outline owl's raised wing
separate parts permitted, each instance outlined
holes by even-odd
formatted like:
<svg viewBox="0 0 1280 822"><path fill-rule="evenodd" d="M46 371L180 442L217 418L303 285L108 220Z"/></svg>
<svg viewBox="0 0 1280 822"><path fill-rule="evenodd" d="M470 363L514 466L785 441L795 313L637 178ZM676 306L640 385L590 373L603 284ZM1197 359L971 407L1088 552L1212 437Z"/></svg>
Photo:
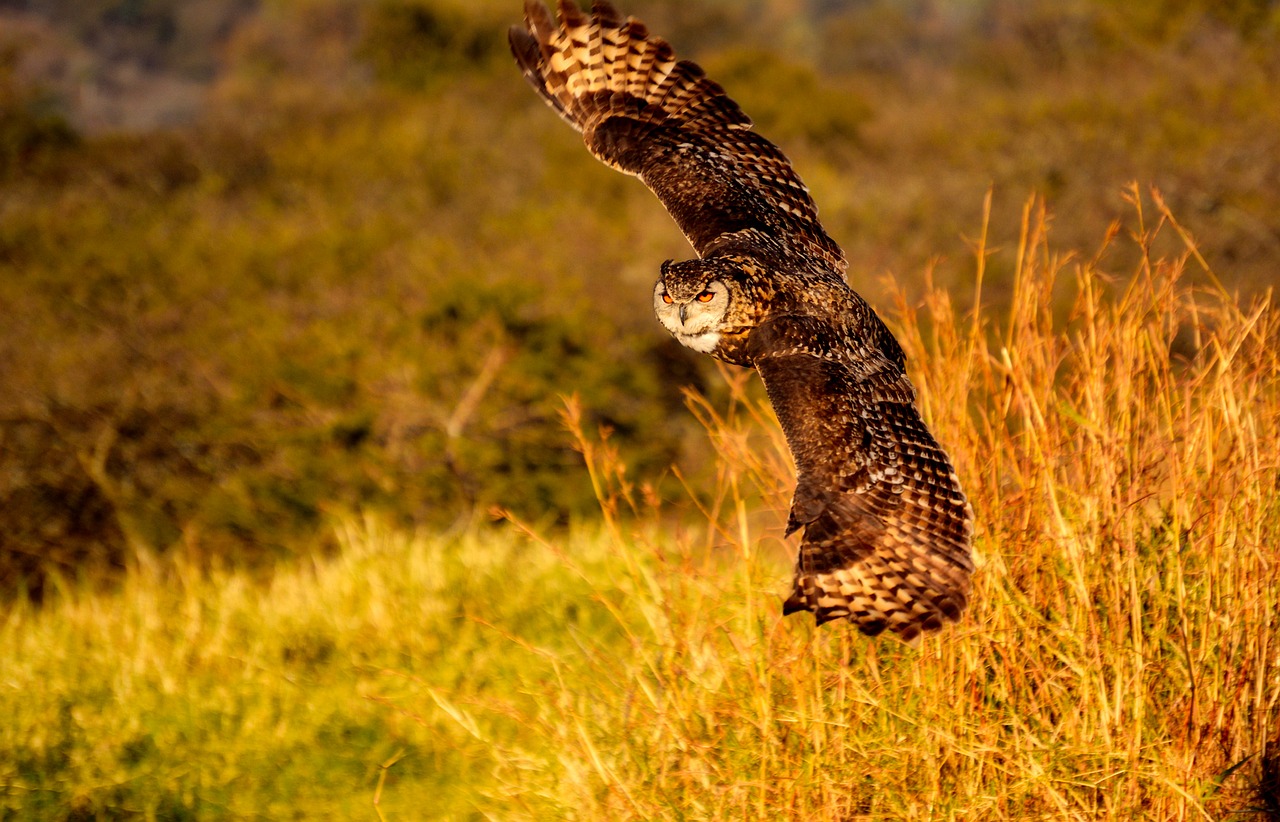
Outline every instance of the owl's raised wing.
<svg viewBox="0 0 1280 822"><path fill-rule="evenodd" d="M842 279L847 265L841 248L823 230L810 194L779 148L751 130L751 120L696 63L676 59L668 42L649 35L644 25L633 18L623 19L611 4L597 0L587 16L570 0L558 0L558 23L542 3L526 0L524 27L514 25L508 34L512 50L527 79L552 108L581 133L592 155L614 168L639 177L660 199L700 257L735 251L773 252L786 260L794 273Z"/></svg>
<svg viewBox="0 0 1280 822"><path fill-rule="evenodd" d="M784 613L811 610L819 623L846 617L863 632L874 636L888 629L907 642L958 618L966 603L973 568L969 548L972 529L971 511L950 462L921 419L914 402L914 390L899 364L864 337L852 351L846 338L810 317L785 317L760 326L754 334L755 362L796 462L798 483L788 521L788 533L804 528L792 593L784 605Z"/></svg>

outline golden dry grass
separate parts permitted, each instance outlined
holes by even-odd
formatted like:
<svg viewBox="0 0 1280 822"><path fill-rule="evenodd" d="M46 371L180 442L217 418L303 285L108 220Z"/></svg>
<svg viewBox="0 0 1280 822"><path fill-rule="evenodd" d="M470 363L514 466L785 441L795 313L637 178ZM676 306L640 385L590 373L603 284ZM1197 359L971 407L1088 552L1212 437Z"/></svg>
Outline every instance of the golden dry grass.
<svg viewBox="0 0 1280 822"><path fill-rule="evenodd" d="M338 519L336 557L278 573L266 586L237 571L211 576L161 563L135 568L115 594L69 584L45 608L12 607L1 624L0 805L13 818L218 818L230 816L541 819L1276 819L1275 777L1280 726L1280 549L1280 316L1268 299L1245 304L1216 287L1192 288L1191 273L1212 282L1190 239L1155 196L1133 190L1133 217L1090 256L1054 251L1042 207L1027 205L1009 313L960 312L939 288L890 312L928 419L954 456L977 513L979 570L965 619L913 648L779 613L792 550L780 541L792 474L782 438L749 373L725 371L731 402L690 399L717 452L718 478L665 501L646 479L631 477L607 438L585 430L576 402L565 411L601 502L602 520L561 534L522 524L455 537L403 533L372 520ZM979 307L986 248L977 242Z"/></svg>
<svg viewBox="0 0 1280 822"><path fill-rule="evenodd" d="M703 535L624 524L655 519L604 444L581 437L628 581L596 592L627 635L626 653L585 642L571 655L548 654L513 634L511 642L549 660L556 675L526 723L558 753L541 788L587 818L1025 819L1214 819L1266 809L1256 789L1267 741L1276 739L1280 677L1277 656L1280 412L1279 317L1270 301L1242 305L1220 289L1186 286L1187 266L1204 266L1191 239L1154 194L1145 203L1134 188L1134 228L1114 231L1092 258L1053 252L1044 210L1032 202L1024 215L1012 306L1007 316L958 315L947 293L930 288L919 311L901 300L896 319L926 414L954 454L977 513L979 566L972 606L961 625L927 640L918 651L778 614L788 552L775 544L791 486L784 445L767 409L734 374L735 406L723 412L695 400L723 463L719 486L700 506L711 527ZM1052 310L1064 286L1076 295L1064 317ZM1116 272L1107 261L1128 256L1134 267ZM520 800L529 786L516 782L510 799Z"/></svg>

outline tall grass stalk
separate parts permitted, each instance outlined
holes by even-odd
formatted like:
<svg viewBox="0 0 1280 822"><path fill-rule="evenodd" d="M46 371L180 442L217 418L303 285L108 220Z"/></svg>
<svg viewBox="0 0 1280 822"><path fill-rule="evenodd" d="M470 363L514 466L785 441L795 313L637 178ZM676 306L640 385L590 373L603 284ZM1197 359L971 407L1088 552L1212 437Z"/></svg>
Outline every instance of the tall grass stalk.
<svg viewBox="0 0 1280 822"><path fill-rule="evenodd" d="M339 517L336 555L277 571L268 583L244 571L203 572L167 559L137 565L114 592L68 582L41 607L13 603L0 619L0 817L29 819L286 817L325 818L984 820L1280 818L1280 583L1280 344L1280 316L1270 299L1244 305L1218 287L1192 288L1191 276L1212 282L1191 238L1157 198L1132 190L1133 217L1090 256L1055 252L1040 203L1025 208L1008 311L995 316L983 307L990 250L980 237L971 312L934 287L890 312L926 416L953 456L977 514L975 588L963 621L913 647L779 613L795 547L781 540L793 479L785 444L754 376L726 369L729 402L688 397L717 451L714 481L689 480L676 500L629 472L608 436L586 429L578 402L568 401L564 419L589 466L603 521L548 533L503 514L514 526L456 535L405 534L372 517Z"/></svg>
<svg viewBox="0 0 1280 822"><path fill-rule="evenodd" d="M901 296L894 319L926 416L954 455L977 514L978 569L971 608L960 625L928 639L919 650L779 614L789 552L777 543L792 481L784 441L743 373L728 374L734 400L726 411L694 397L690 406L707 427L720 458L720 479L708 494L692 491L706 526L686 532L639 505L611 451L575 426L628 580L595 591L627 636L627 651L585 644L556 659L556 682L520 720L545 740L555 781L540 788L588 818L1025 819L1215 819L1275 802L1257 791L1268 743L1280 730L1279 616L1280 318L1269 299L1243 306L1219 287L1189 287L1187 266L1205 266L1192 240L1155 195L1147 201L1132 189L1133 229L1115 228L1090 258L1053 251L1042 203L1025 208L1009 313L991 317L981 306L984 246L979 243L975 310L962 317L947 292L929 287L918 305ZM1133 260L1117 272L1109 260ZM1065 312L1057 295L1073 294Z"/></svg>

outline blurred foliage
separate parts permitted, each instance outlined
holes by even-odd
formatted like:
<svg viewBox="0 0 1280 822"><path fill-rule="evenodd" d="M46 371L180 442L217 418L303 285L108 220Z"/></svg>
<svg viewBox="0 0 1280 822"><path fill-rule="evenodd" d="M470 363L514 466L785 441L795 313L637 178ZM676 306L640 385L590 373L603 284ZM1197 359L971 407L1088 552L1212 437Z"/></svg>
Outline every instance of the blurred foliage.
<svg viewBox="0 0 1280 822"><path fill-rule="evenodd" d="M23 170L29 170L54 162L62 150L77 144L77 135L60 110L57 98L45 89L25 87L14 78L14 67L17 57L16 47L0 45L0 183Z"/></svg>
<svg viewBox="0 0 1280 822"><path fill-rule="evenodd" d="M751 117L756 128L776 142L794 146L802 143L811 148L830 147L847 149L858 144L860 129L871 116L871 108L850 83L823 79L812 66L788 62L778 54L763 50L738 48L724 51L707 62L705 68L718 82L734 90L734 98ZM786 94L778 93L779 88L788 89Z"/></svg>
<svg viewBox="0 0 1280 822"><path fill-rule="evenodd" d="M57 3L0 4L57 20L80 42L138 62L213 77L200 121L169 131L80 135L67 123L75 101L14 70L38 45L11 43L0 72L0 587L39 592L47 568L76 573L178 548L201 560L270 558L308 549L332 513L372 507L403 521L441 528L472 521L497 504L528 518L563 522L593 506L589 480L561 427L562 396L576 394L640 476L658 476L674 459L696 467L706 443L683 405L682 388L718 391L712 364L676 346L650 318L650 286L660 261L691 253L644 187L591 161L575 136L528 91L506 54L504 30L520 13L509 0L357 0ZM956 8L926 2L654 2L626 7L710 70L794 159L851 260L854 285L876 298L875 276L887 269L910 278L941 256L964 259L989 185L1008 235L992 230L992 247L1012 238L1017 210L1031 189L1047 194L1064 244L1088 248L1121 210L1121 186L1135 178L1159 185L1233 285L1270 285L1280 244L1280 117L1276 3L982 3ZM998 253L989 261L987 295L998 301L1012 257ZM936 266L937 282L968 289L971 265Z"/></svg>
<svg viewBox="0 0 1280 822"><path fill-rule="evenodd" d="M31 14L50 21L69 36L91 47L105 59L136 62L153 71L168 69L193 77L212 78L219 65L218 44L228 36L238 21L258 5L257 0L0 0L0 13L10 10Z"/></svg>
<svg viewBox="0 0 1280 822"><path fill-rule="evenodd" d="M495 36L509 20L510 14L503 14L495 7L486 15L475 9L443 2L424 2L420 0L378 0L366 11L365 32L356 56L371 63L380 80L412 90L422 88L439 78L447 80L460 73L474 71L477 65L509 60L504 39Z"/></svg>

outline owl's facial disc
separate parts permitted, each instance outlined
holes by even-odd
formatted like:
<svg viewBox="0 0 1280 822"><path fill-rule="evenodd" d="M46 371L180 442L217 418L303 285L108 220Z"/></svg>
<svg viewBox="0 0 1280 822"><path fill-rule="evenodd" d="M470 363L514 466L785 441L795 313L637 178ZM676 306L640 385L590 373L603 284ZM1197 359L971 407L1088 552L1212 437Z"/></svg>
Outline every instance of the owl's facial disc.
<svg viewBox="0 0 1280 822"><path fill-rule="evenodd" d="M668 283L666 276L655 285L654 296L655 313L664 326L683 344L698 351L710 352L719 340L719 328L728 309L729 291L724 282L717 280L696 284L686 281Z"/></svg>

